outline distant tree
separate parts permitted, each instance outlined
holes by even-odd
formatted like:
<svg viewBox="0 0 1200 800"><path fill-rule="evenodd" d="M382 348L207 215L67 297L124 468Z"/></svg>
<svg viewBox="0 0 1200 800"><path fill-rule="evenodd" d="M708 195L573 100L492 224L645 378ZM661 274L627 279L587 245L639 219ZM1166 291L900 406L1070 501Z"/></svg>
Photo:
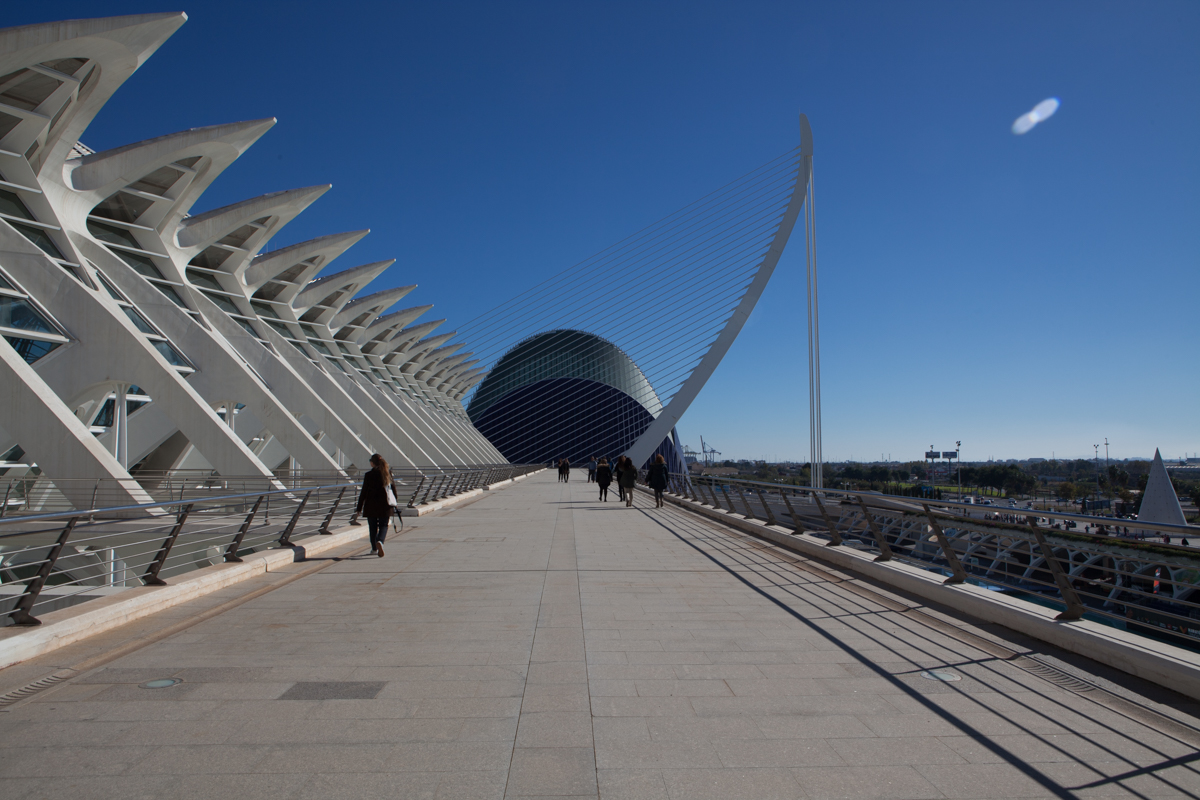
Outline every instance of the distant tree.
<svg viewBox="0 0 1200 800"><path fill-rule="evenodd" d="M1067 501L1073 500L1077 495L1077 488L1074 483L1067 481L1059 484L1056 488L1056 495L1061 499Z"/></svg>

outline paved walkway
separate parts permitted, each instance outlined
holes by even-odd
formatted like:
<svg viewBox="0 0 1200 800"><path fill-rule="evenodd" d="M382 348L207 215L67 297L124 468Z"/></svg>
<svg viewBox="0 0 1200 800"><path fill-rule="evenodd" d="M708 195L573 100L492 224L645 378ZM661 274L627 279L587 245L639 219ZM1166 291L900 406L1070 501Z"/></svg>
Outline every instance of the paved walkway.
<svg viewBox="0 0 1200 800"><path fill-rule="evenodd" d="M1200 793L1198 735L1152 711L1195 725L1194 706L1130 681L1110 685L1104 675L1084 676L1113 691L1093 690L997 654L997 644L1023 653L1028 645L995 630L932 627L896 602L799 558L674 510L596 503L591 486L577 479L563 486L547 473L456 510L427 519L387 543L387 557L354 556L246 602L0 713L0 798L23 798L514 798L518 797L687 798L1193 797ZM138 684L170 676L184 679L171 689L146 689ZM930 680L919 673L936 668L959 680ZM121 640L107 633L87 644L92 650Z"/></svg>

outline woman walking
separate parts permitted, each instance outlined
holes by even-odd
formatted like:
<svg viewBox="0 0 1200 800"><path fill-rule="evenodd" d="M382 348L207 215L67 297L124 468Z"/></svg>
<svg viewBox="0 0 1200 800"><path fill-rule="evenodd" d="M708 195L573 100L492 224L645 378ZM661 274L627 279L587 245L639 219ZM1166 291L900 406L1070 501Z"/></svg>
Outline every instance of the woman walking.
<svg viewBox="0 0 1200 800"><path fill-rule="evenodd" d="M389 500L388 493L389 488L394 499L395 491L388 462L377 452L371 456L369 460L373 468L365 474L356 509L356 516L365 516L368 522L371 551L379 557L384 557L383 544L387 533L391 515L395 509Z"/></svg>
<svg viewBox="0 0 1200 800"><path fill-rule="evenodd" d="M599 501L607 501L608 488L612 480L613 474L606 458L602 457L598 463L596 470L596 482L599 487Z"/></svg>
<svg viewBox="0 0 1200 800"><path fill-rule="evenodd" d="M663 492L667 488L668 480L668 471L663 454L658 454L648 471L647 480L648 485L653 489L655 494L656 508L660 508L664 506Z"/></svg>
<svg viewBox="0 0 1200 800"><path fill-rule="evenodd" d="M624 491L624 495L626 503L626 507L632 507L634 489L638 475L638 471L631 459L625 456L620 479L620 484Z"/></svg>
<svg viewBox="0 0 1200 800"><path fill-rule="evenodd" d="M617 456L614 463L613 470L613 480L617 485L620 501L624 501L625 497L624 485L621 481L621 476L624 469L625 456Z"/></svg>
<svg viewBox="0 0 1200 800"><path fill-rule="evenodd" d="M562 474L562 479L564 483L569 481L570 468L570 464L569 459L565 458L562 461L562 466L561 470Z"/></svg>

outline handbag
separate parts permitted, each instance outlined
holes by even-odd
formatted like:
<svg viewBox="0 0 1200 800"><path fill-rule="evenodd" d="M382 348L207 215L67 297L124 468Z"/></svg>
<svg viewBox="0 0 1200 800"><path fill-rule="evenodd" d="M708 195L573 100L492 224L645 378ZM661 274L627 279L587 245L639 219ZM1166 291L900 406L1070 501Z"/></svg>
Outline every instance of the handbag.
<svg viewBox="0 0 1200 800"><path fill-rule="evenodd" d="M398 505L396 497L391 486L384 486L387 503L390 507L394 507Z"/></svg>

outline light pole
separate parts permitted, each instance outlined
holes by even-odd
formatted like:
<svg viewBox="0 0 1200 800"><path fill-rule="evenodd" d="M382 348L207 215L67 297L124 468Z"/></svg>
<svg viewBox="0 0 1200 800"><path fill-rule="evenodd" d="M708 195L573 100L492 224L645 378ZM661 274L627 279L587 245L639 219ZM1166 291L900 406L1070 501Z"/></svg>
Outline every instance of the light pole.
<svg viewBox="0 0 1200 800"><path fill-rule="evenodd" d="M962 489L961 466L961 456L960 452L961 448L961 441L956 441L956 453L958 465L958 502L962 503Z"/></svg>
<svg viewBox="0 0 1200 800"><path fill-rule="evenodd" d="M1098 505L1100 482L1100 475L1098 461L1098 444L1094 445L1095 451L1096 477L1095 499L1096 505L1092 508L1094 513Z"/></svg>

